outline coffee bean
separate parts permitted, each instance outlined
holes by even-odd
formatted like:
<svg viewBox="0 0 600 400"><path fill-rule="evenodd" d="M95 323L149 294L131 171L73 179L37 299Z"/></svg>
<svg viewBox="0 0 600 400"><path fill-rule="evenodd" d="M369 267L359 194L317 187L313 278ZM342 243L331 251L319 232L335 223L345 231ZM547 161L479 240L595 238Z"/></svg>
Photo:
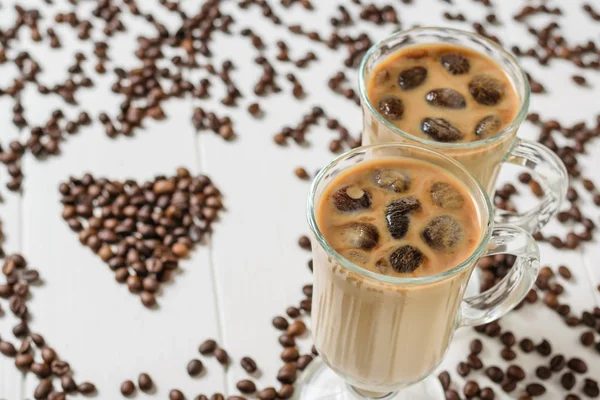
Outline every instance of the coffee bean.
<svg viewBox="0 0 600 400"><path fill-rule="evenodd" d="M262 390L258 393L258 399L261 400L275 400L277 397L277 392L274 388L270 387L269 387Z"/></svg>
<svg viewBox="0 0 600 400"><path fill-rule="evenodd" d="M587 377L584 381L584 386L582 391L589 397L593 398L597 398L600 394L600 389L598 385L598 382L592 379L588 378Z"/></svg>
<svg viewBox="0 0 600 400"><path fill-rule="evenodd" d="M460 376L465 377L470 374L471 369L468 363L460 362L457 366L457 372Z"/></svg>
<svg viewBox="0 0 600 400"><path fill-rule="evenodd" d="M282 352L280 358L285 362L291 362L296 361L299 357L299 353L296 347L286 347Z"/></svg>
<svg viewBox="0 0 600 400"><path fill-rule="evenodd" d="M200 360L196 359L192 359L188 364L187 367L187 371L190 376L196 376L200 374L204 368L203 364Z"/></svg>
<svg viewBox="0 0 600 400"><path fill-rule="evenodd" d="M283 331L287 329L289 325L287 320L284 318L280 316L278 316L274 318L272 322L273 326L277 329Z"/></svg>
<svg viewBox="0 0 600 400"><path fill-rule="evenodd" d="M485 372L486 374L490 379L491 380L496 383L500 383L504 378L504 372L499 368L495 366L491 366L491 367L486 368Z"/></svg>
<svg viewBox="0 0 600 400"><path fill-rule="evenodd" d="M545 356L549 356L552 352L552 348L550 343L545 339L543 339L537 346L536 344L536 349L540 355Z"/></svg>
<svg viewBox="0 0 600 400"><path fill-rule="evenodd" d="M587 365L584 361L580 359L575 357L576 358L572 358L567 362L567 366L573 371L581 374L586 373L588 369Z"/></svg>
<svg viewBox="0 0 600 400"><path fill-rule="evenodd" d="M565 359L563 355L558 354L553 357L552 358L550 362L550 369L555 372L559 372L560 371L565 367L566 363Z"/></svg>
<svg viewBox="0 0 600 400"><path fill-rule="evenodd" d="M567 372L561 376L561 384L566 391L570 390L574 387L576 383L576 379L574 375L571 372Z"/></svg>
<svg viewBox="0 0 600 400"><path fill-rule="evenodd" d="M523 369L519 366L515 365L510 365L512 366L509 366L506 372L506 375L511 378L517 381L521 381L521 380L525 379L525 373Z"/></svg>
<svg viewBox="0 0 600 400"><path fill-rule="evenodd" d="M92 383L88 382L80 383L77 387L77 391L82 394L92 394L96 392L96 388Z"/></svg>
<svg viewBox="0 0 600 400"><path fill-rule="evenodd" d="M299 246L303 249L308 250L312 249L311 248L311 244L310 239L306 236L301 236L298 241Z"/></svg>
<svg viewBox="0 0 600 400"><path fill-rule="evenodd" d="M536 368L536 376L541 379L544 380L546 380L550 378L552 374L552 373L549 368L548 368L544 366L540 366Z"/></svg>
<svg viewBox="0 0 600 400"><path fill-rule="evenodd" d="M69 393L73 392L77 390L77 386L73 378L69 375L65 375L60 378L61 384L61 386L64 391L64 392Z"/></svg>
<svg viewBox="0 0 600 400"><path fill-rule="evenodd" d="M48 395L53 389L53 388L51 380L47 379L42 379L39 383L34 392L34 396L35 400L46 399Z"/></svg>
<svg viewBox="0 0 600 400"><path fill-rule="evenodd" d="M138 378L138 385L140 389L141 390L145 392L151 391L154 385L152 378L146 373L141 373Z"/></svg>
<svg viewBox="0 0 600 400"><path fill-rule="evenodd" d="M438 378L444 390L445 391L449 389L451 383L451 379L450 374L446 371L442 371L438 376Z"/></svg>
<svg viewBox="0 0 600 400"><path fill-rule="evenodd" d="M533 351L535 347L533 342L528 338L523 338L519 343L519 345L522 351L526 353L529 353Z"/></svg>
<svg viewBox="0 0 600 400"><path fill-rule="evenodd" d="M448 400L460 400L460 396L456 390L451 389L446 391L445 392L445 399Z"/></svg>
<svg viewBox="0 0 600 400"><path fill-rule="evenodd" d="M537 383L531 383L526 386L526 390L528 394L534 397L540 396L546 392L546 388L541 384Z"/></svg>
<svg viewBox="0 0 600 400"><path fill-rule="evenodd" d="M287 328L286 332L293 337L302 335L306 330L306 326L303 321L297 320L291 323Z"/></svg>
<svg viewBox="0 0 600 400"><path fill-rule="evenodd" d="M467 381L463 389L463 391L464 395L468 398L472 398L479 395L480 389L478 384L474 381Z"/></svg>
<svg viewBox="0 0 600 400"><path fill-rule="evenodd" d="M566 266L562 265L558 267L558 273L564 278L568 280L571 279L572 275L570 270Z"/></svg>
<svg viewBox="0 0 600 400"><path fill-rule="evenodd" d="M213 353L217 347L217 342L211 339L208 339L200 345L199 350L200 353L204 355L209 355L213 354Z"/></svg>
<svg viewBox="0 0 600 400"><path fill-rule="evenodd" d="M287 308L286 313L290 318L296 318L300 316L300 310L296 307L295 307L292 306Z"/></svg>
<svg viewBox="0 0 600 400"><path fill-rule="evenodd" d="M583 346L588 347L592 346L594 343L595 336L593 331L586 331L581 334L580 338L580 342L581 342Z"/></svg>
<svg viewBox="0 0 600 400"><path fill-rule="evenodd" d="M481 399L482 400L494 400L495 398L495 394L492 388L488 387L481 389L479 396Z"/></svg>
<svg viewBox="0 0 600 400"><path fill-rule="evenodd" d="M483 345L480 339L475 339L471 341L470 346L470 350L472 354L476 355L480 354L483 349Z"/></svg>
<svg viewBox="0 0 600 400"><path fill-rule="evenodd" d="M513 333L509 331L503 332L500 338L500 339L505 346L510 347L512 346L517 342Z"/></svg>
<svg viewBox="0 0 600 400"><path fill-rule="evenodd" d="M294 387L290 384L283 384L280 388L277 394L278 398L283 399L287 399L291 398L294 392Z"/></svg>
<svg viewBox="0 0 600 400"><path fill-rule="evenodd" d="M248 357L243 357L240 362L242 367L245 371L249 373L253 373L257 371L257 365L255 361L252 358Z"/></svg>
<svg viewBox="0 0 600 400"><path fill-rule="evenodd" d="M185 397L181 391L177 389L172 389L169 393L169 400L185 400Z"/></svg>
<svg viewBox="0 0 600 400"><path fill-rule="evenodd" d="M503 359L507 361L510 361L515 359L517 355L516 354L511 348L506 347L502 349L500 354Z"/></svg>
<svg viewBox="0 0 600 400"><path fill-rule="evenodd" d="M210 400L225 400L225 397L220 393L216 393L211 396Z"/></svg>
<svg viewBox="0 0 600 400"><path fill-rule="evenodd" d="M507 377L505 377L505 378L501 384L501 387L504 392L509 393L515 390L517 381Z"/></svg>
<svg viewBox="0 0 600 400"><path fill-rule="evenodd" d="M236 386L239 391L245 394L248 394L253 393L256 391L256 387L254 383L252 381L248 380L241 380L237 382Z"/></svg>
<svg viewBox="0 0 600 400"><path fill-rule="evenodd" d="M219 347L214 350L214 354L215 358L219 361L219 363L223 365L227 365L229 361L229 357L226 351Z"/></svg>
<svg viewBox="0 0 600 400"><path fill-rule="evenodd" d="M287 384L291 384L295 382L296 378L296 373L297 369L294 363L286 363L279 371L277 375L277 380L282 383Z"/></svg>
<svg viewBox="0 0 600 400"><path fill-rule="evenodd" d="M126 380L128 381L124 381L121 385L120 390L123 396L131 396L135 391L135 387L134 383L130 380Z"/></svg>

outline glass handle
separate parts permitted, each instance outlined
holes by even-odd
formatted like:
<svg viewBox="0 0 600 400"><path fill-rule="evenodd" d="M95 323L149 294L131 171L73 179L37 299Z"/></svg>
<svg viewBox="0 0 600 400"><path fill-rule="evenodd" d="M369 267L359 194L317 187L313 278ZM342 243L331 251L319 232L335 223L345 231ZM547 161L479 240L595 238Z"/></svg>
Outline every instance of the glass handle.
<svg viewBox="0 0 600 400"><path fill-rule="evenodd" d="M477 295L463 299L461 306L460 326L475 326L491 322L503 316L521 302L535 283L540 266L539 261L539 250L537 244L531 235L522 228L512 225L501 224L494 227L485 257L497 254L511 254L517 257L513 266L505 277L496 285L490 289Z"/></svg>
<svg viewBox="0 0 600 400"><path fill-rule="evenodd" d="M495 219L496 223L510 223L521 227L527 231L533 233L539 231L557 212L566 196L568 185L568 177L566 169L563 163L557 155L545 146L535 142L519 138L505 161L509 163L522 166L530 170L535 177L539 179L544 192L541 202L532 209L522 213L512 213L497 209Z"/></svg>

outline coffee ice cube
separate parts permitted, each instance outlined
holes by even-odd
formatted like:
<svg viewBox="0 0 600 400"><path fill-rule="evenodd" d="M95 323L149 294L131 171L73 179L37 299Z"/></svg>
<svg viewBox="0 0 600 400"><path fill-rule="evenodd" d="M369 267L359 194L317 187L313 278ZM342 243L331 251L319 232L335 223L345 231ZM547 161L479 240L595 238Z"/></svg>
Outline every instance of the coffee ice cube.
<svg viewBox="0 0 600 400"><path fill-rule="evenodd" d="M387 120L392 121L396 121L401 119L404 113L404 105L402 101L398 98L394 96L385 96L379 101L378 106L379 111Z"/></svg>
<svg viewBox="0 0 600 400"><path fill-rule="evenodd" d="M427 69L421 66L417 66L402 71L399 75L398 80L398 85L404 90L410 90L415 88L421 85L426 80L428 73Z"/></svg>
<svg viewBox="0 0 600 400"><path fill-rule="evenodd" d="M442 208L449 209L458 209L462 207L464 203L464 198L460 192L456 188L449 184L445 182L435 182L431 185L430 192L430 196L433 203L438 206Z"/></svg>
<svg viewBox="0 0 600 400"><path fill-rule="evenodd" d="M406 192L410 188L411 180L410 176L406 173L400 170L396 169L377 169L374 174L373 177L374 182L380 187L397 193L401 193Z"/></svg>
<svg viewBox="0 0 600 400"><path fill-rule="evenodd" d="M347 186L338 190L332 195L334 205L337 210L343 212L353 212L368 209L371 207L371 197L369 192L353 185L354 186Z"/></svg>
<svg viewBox="0 0 600 400"><path fill-rule="evenodd" d="M386 218L387 226L391 236L395 239L402 239L408 231L410 222L409 214L418 211L421 207L419 200L413 197L405 197L391 202L387 205L385 214Z"/></svg>
<svg viewBox="0 0 600 400"><path fill-rule="evenodd" d="M367 223L354 222L343 226L342 231L343 240L349 245L356 248L364 250L370 250L377 246L379 239L379 233L377 229L374 225Z"/></svg>
<svg viewBox="0 0 600 400"><path fill-rule="evenodd" d="M460 75L468 73L470 69L470 63L468 59L462 55L457 53L450 53L443 55L440 59L440 63L447 71L453 75Z"/></svg>
<svg viewBox="0 0 600 400"><path fill-rule="evenodd" d="M395 250L389 257L390 264L395 271L399 273L412 273L422 264L424 257L423 253L417 248L413 246L409 245L404 245Z"/></svg>
<svg viewBox="0 0 600 400"><path fill-rule="evenodd" d="M488 106L495 106L502 100L504 93L504 87L503 83L488 75L479 75L474 77L468 85L471 96L480 104Z"/></svg>
<svg viewBox="0 0 600 400"><path fill-rule="evenodd" d="M350 249L342 252L342 255L347 259L353 263L358 264L364 265L364 264L368 263L369 259L369 254L368 254L362 251L354 249Z"/></svg>
<svg viewBox="0 0 600 400"><path fill-rule="evenodd" d="M494 115L490 115L482 119L476 126L474 131L475 135L479 138L483 138L495 135L499 130L501 126L501 122L500 118Z"/></svg>
<svg viewBox="0 0 600 400"><path fill-rule="evenodd" d="M426 101L431 105L435 107L455 109L462 109L466 107L466 103L465 99L462 94L452 89L446 88L441 88L432 90L426 94Z"/></svg>
<svg viewBox="0 0 600 400"><path fill-rule="evenodd" d="M421 234L422 239L433 249L438 250L450 250L460 243L464 236L464 232L461 225L454 217L447 215L442 215L431 219L423 230Z"/></svg>
<svg viewBox="0 0 600 400"><path fill-rule="evenodd" d="M460 140L464 137L462 132L447 120L443 118L424 118L421 123L421 130L427 135L433 139L440 142L454 142Z"/></svg>

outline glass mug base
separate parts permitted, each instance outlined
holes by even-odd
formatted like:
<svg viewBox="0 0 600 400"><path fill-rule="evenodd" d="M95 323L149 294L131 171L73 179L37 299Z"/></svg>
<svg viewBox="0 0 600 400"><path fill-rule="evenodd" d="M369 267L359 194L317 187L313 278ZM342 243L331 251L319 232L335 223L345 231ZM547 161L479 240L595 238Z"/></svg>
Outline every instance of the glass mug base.
<svg viewBox="0 0 600 400"><path fill-rule="evenodd" d="M303 374L303 378L299 383L299 388L296 392L295 400L430 400L445 399L444 390L436 377L432 375L417 383L401 390L401 391L384 395L377 397L369 397L358 393L321 360L317 357L309 366Z"/></svg>

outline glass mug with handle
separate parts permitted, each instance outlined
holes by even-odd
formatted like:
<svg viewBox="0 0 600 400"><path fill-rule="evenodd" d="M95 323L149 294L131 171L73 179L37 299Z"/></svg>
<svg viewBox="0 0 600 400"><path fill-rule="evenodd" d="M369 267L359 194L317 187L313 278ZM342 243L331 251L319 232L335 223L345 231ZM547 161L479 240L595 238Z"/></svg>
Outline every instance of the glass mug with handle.
<svg viewBox="0 0 600 400"><path fill-rule="evenodd" d="M313 267L314 275L312 305L312 336L322 362L312 362L296 395L302 400L327 399L407 399L411 400L445 398L440 383L429 375L442 361L456 329L488 323L503 316L523 299L535 282L539 268L539 251L535 240L523 229L511 224L494 224L491 200L482 185L457 161L429 149L396 143L388 143L357 148L339 157L319 172L312 185L308 199L307 216L312 235ZM443 272L421 277L394 277L373 272L356 265L337 252L325 238L318 224L317 211L326 190L338 174L362 163L391 158L425 162L442 169L464 186L464 192L471 196L476 211L475 226L479 225L479 235L472 240L474 250L460 264L444 266ZM495 254L513 254L516 258L515 264L502 281L488 291L465 299L465 289L477 259Z"/></svg>
<svg viewBox="0 0 600 400"><path fill-rule="evenodd" d="M426 147L451 157L463 164L482 184L491 197L494 193L494 188L502 162L510 163L526 167L539 178L544 189L544 195L537 207L522 213L513 213L500 210L496 212L496 221L513 223L531 232L536 232L548 222L558 211L568 188L568 179L566 169L560 158L545 146L529 140L517 138L516 132L528 113L530 90L526 75L514 58L497 44L481 36L458 30L446 28L416 28L409 30L395 33L371 47L362 60L359 75L359 84L363 113L363 145L388 142L398 142ZM425 44L434 44L459 46L487 56L503 70L518 96L519 108L513 120L502 130L493 136L472 142L441 142L423 138L402 130L383 117L369 99L368 85L374 72L379 64L397 51Z"/></svg>

